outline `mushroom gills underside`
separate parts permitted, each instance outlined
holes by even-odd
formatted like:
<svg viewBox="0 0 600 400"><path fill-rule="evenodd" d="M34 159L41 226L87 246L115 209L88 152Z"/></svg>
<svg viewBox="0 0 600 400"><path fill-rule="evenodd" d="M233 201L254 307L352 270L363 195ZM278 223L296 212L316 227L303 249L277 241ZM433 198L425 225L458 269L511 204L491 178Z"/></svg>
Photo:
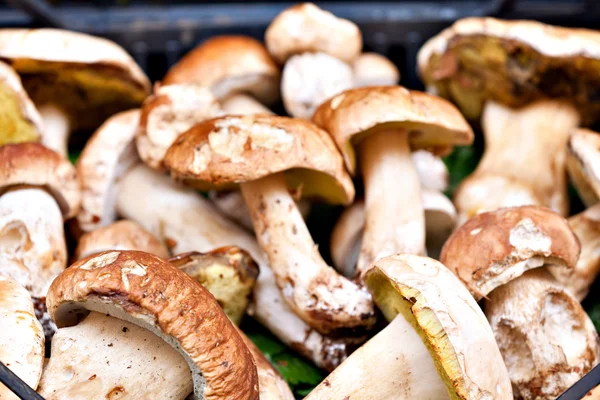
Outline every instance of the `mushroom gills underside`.
<svg viewBox="0 0 600 400"><path fill-rule="evenodd" d="M36 141L39 139L39 134L35 126L24 114L19 100L17 96L4 82L0 81L0 103L2 106L0 109L0 145L23 142Z"/></svg>

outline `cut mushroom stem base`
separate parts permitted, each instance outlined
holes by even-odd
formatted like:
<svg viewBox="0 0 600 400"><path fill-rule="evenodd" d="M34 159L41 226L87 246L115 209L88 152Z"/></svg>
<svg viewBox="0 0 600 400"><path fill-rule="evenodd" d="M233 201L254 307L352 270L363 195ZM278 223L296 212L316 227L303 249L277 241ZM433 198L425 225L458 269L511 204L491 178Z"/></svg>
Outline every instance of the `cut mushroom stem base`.
<svg viewBox="0 0 600 400"><path fill-rule="evenodd" d="M267 255L278 285L285 299L303 320L321 333L329 333L340 330L363 330L372 326L375 321L374 307L368 292L340 275L323 260L288 189L283 172L257 180L241 184L241 189L250 213L257 238L259 243Z"/></svg>
<svg viewBox="0 0 600 400"><path fill-rule="evenodd" d="M365 229L355 277L360 277L363 272L378 259L395 254L403 253L423 255L425 250L425 222L419 177L412 161L408 135L406 130L380 131L370 135L361 142L359 151L365 189Z"/></svg>
<svg viewBox="0 0 600 400"><path fill-rule="evenodd" d="M39 112L43 120L45 131L42 136L42 143L48 148L55 151L63 156L67 156L68 142L70 134L70 121L67 115L58 107L52 104L47 104L39 107Z"/></svg>
<svg viewBox="0 0 600 400"><path fill-rule="evenodd" d="M446 386L438 373L428 350L417 332L403 315L398 315L388 326L357 350L316 388L304 400L357 399L366 400L389 399L450 399Z"/></svg>
<svg viewBox="0 0 600 400"><path fill-rule="evenodd" d="M38 392L48 400L84 398L100 398L113 399L126 398L185 399L193 390L192 376L185 358L168 344L153 333L129 322L96 312L92 312L81 322L75 326L59 329L52 342L52 354L49 362L45 368Z"/></svg>

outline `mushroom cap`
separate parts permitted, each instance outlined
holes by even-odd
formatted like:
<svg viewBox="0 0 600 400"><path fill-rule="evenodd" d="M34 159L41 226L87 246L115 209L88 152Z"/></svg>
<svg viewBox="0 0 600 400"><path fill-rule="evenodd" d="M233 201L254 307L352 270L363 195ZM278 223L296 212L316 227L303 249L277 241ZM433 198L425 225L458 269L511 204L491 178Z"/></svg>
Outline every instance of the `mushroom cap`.
<svg viewBox="0 0 600 400"><path fill-rule="evenodd" d="M165 259L169 258L169 252L164 243L160 241L136 222L128 220L120 220L109 225L98 228L81 236L74 254L74 259L78 260L94 254L110 250L132 250L143 251Z"/></svg>
<svg viewBox="0 0 600 400"><path fill-rule="evenodd" d="M587 129L575 129L571 135L567 147L566 166L572 181L576 187L580 197L587 207L589 207L597 203L600 199L600 134Z"/></svg>
<svg viewBox="0 0 600 400"><path fill-rule="evenodd" d="M334 204L346 204L352 201L354 194L354 188L351 180L344 168L342 159L330 136L324 131L307 121L284 117L261 115L246 115L221 117L199 123L178 137L167 153L164 161L166 167L175 178L184 180L201 190L224 189L231 188L233 184L256 180L271 174L285 171L288 184L292 189L301 188L302 195L322 198Z"/></svg>
<svg viewBox="0 0 600 400"><path fill-rule="evenodd" d="M485 303L485 312L496 335L496 339L502 353L512 381L515 398L530 399L554 399L579 380L600 361L600 348L596 329L581 305L563 286L554 280L547 270L540 269L528 271L512 282L493 291L490 295L490 300Z"/></svg>
<svg viewBox="0 0 600 400"><path fill-rule="evenodd" d="M2 100L2 106L0 113L0 145L11 143L38 141L43 131L43 126L41 117L22 85L20 77L11 67L0 61L0 97Z"/></svg>
<svg viewBox="0 0 600 400"><path fill-rule="evenodd" d="M20 143L0 147L0 194L11 187L19 185L39 186L49 191L58 203L65 219L75 216L80 209L81 201L80 183L77 176L75 168L66 158L38 143Z"/></svg>
<svg viewBox="0 0 600 400"><path fill-rule="evenodd" d="M41 105L48 102L60 105L61 109L68 114L74 129L94 129L108 117L117 112L139 106L150 91L150 81L127 52L115 43L109 40L80 33L56 29L2 29L0 33L0 59L10 64L21 76L25 88L36 104Z"/></svg>
<svg viewBox="0 0 600 400"><path fill-rule="evenodd" d="M0 360L14 373L32 388L36 389L41 377L44 358L44 333L40 323L35 316L33 304L28 291L14 280L0 275L0 327ZM0 398L8 400L19 399L16 395L0 382Z"/></svg>
<svg viewBox="0 0 600 400"><path fill-rule="evenodd" d="M312 120L315 124L329 132L343 154L347 168L353 174L356 169L356 159L354 147L366 135L385 130L405 129L410 132L409 138L413 149L442 149L447 150L449 146L470 144L473 140L473 132L464 118L452 104L443 99L422 92L412 91L400 86L382 86L351 89L331 98L320 106L314 113Z"/></svg>
<svg viewBox="0 0 600 400"><path fill-rule="evenodd" d="M77 173L81 182L81 209L77 216L79 227L85 232L89 232L112 223L116 220L116 182L129 167L139 161L134 144L134 139L138 126L140 115L140 110L132 110L115 114L103 123L88 141L76 164Z"/></svg>
<svg viewBox="0 0 600 400"><path fill-rule="evenodd" d="M175 65L168 71L163 81L164 85L191 83L198 84L209 88L218 99L223 99L235 93L247 93L251 94L262 102L269 105L275 103L279 98L279 87L280 73L278 65L274 62L264 45L260 42L248 36L217 36L206 41L188 53Z"/></svg>
<svg viewBox="0 0 600 400"><path fill-rule="evenodd" d="M154 93L145 100L142 106L139 127L136 138L137 149L140 157L148 166L159 170L163 168L162 163L167 150L179 135L187 130L196 123L219 116L223 113L220 105L209 89L195 84L173 84L156 88Z"/></svg>
<svg viewBox="0 0 600 400"><path fill-rule="evenodd" d="M580 253L580 243L564 218L549 209L537 206L521 206L477 214L456 230L445 243L440 259L449 269L455 273L477 299L485 296L496 288L522 275L525 271L545 265L553 265L574 269Z"/></svg>
<svg viewBox="0 0 600 400"><path fill-rule="evenodd" d="M63 272L51 285L47 298L48 310L59 327L76 325L81 316L93 311L109 314L113 317L126 320L151 331L171 345L184 356L192 372L195 398L208 400L227 399L249 399L258 400L257 372L251 354L231 323L210 293L190 277L169 263L154 255L137 251L109 251L94 255L79 261Z"/></svg>
<svg viewBox="0 0 600 400"><path fill-rule="evenodd" d="M418 330L433 359L438 372L448 387L450 398L465 399L512 399L511 383L493 334L485 316L474 299L463 285L444 265L430 258L404 254L386 257L377 261L365 274L365 281L376 303L387 320L391 321L400 313Z"/></svg>
<svg viewBox="0 0 600 400"><path fill-rule="evenodd" d="M311 3L300 3L285 10L272 20L265 34L265 42L268 50L275 60L283 64L293 55L309 52L323 52L348 63L358 57L362 49L362 35L357 25L348 20L339 18Z"/></svg>
<svg viewBox="0 0 600 400"><path fill-rule="evenodd" d="M352 62L352 67L354 75L354 87L379 86L397 85L400 80L400 73L395 64L386 57L378 53L364 52Z"/></svg>
<svg viewBox="0 0 600 400"><path fill-rule="evenodd" d="M560 98L573 102L576 109L581 112L585 124L596 121L600 108L596 102L590 100L600 88L600 79L597 72L600 58L600 33L592 30L562 28L531 21L508 21L491 18L464 18L431 39L422 47L418 55L418 66L419 72L426 85L435 89L438 93L455 101L469 119L479 119L485 100L491 99L511 107L519 107L541 98Z"/></svg>
<svg viewBox="0 0 600 400"><path fill-rule="evenodd" d="M223 309L226 315L237 325L241 322L251 297L259 272L258 266L247 252L238 247L232 246L217 249L208 253L192 252L179 254L168 261L193 278L208 290L216 299Z"/></svg>

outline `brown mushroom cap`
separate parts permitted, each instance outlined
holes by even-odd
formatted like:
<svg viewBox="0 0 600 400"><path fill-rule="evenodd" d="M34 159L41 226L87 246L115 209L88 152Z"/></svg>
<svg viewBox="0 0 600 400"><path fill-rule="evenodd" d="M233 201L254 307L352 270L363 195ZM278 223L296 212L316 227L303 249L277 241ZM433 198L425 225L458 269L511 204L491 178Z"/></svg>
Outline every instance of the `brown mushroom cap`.
<svg viewBox="0 0 600 400"><path fill-rule="evenodd" d="M13 186L22 185L43 187L51 193L59 205L65 219L75 216L79 210L81 202L80 184L74 167L69 161L53 151L37 143L21 143L19 144L7 145L0 147L0 194Z"/></svg>
<svg viewBox="0 0 600 400"><path fill-rule="evenodd" d="M217 98L223 99L234 93L247 93L251 94L265 104L274 104L279 98L279 85L280 71L262 43L250 37L244 36L217 36L206 41L187 54L174 66L168 71L162 83L166 85L188 83L194 83L210 88Z"/></svg>
<svg viewBox="0 0 600 400"><path fill-rule="evenodd" d="M477 299L485 296L496 288L522 275L525 271L545 265L563 266L570 269L574 268L580 253L580 243L563 217L548 209L536 206L522 206L478 214L469 220L455 231L446 242L441 253L441 262L459 277Z"/></svg>
<svg viewBox="0 0 600 400"><path fill-rule="evenodd" d="M600 199L600 134L587 129L577 129L572 132L567 147L566 165L570 176L579 193L580 197L587 206L591 206L597 203Z"/></svg>
<svg viewBox="0 0 600 400"><path fill-rule="evenodd" d="M149 232L134 221L126 220L121 220L82 235L80 239L74 254L74 259L78 260L96 253L111 250L132 250L143 251L165 259L169 257L169 253L164 243L160 241Z"/></svg>
<svg viewBox="0 0 600 400"><path fill-rule="evenodd" d="M0 61L0 101L3 105L0 109L0 145L11 143L38 141L43 131L42 122L41 117L22 86L21 79L11 67Z"/></svg>
<svg viewBox="0 0 600 400"><path fill-rule="evenodd" d="M367 52L362 54L352 62L352 67L354 75L354 87L378 86L397 85L400 80L400 73L395 64L386 57L377 53Z"/></svg>
<svg viewBox="0 0 600 400"><path fill-rule="evenodd" d="M195 399L249 399L258 400L257 372L251 354L229 320L222 311L210 293L191 278L166 261L147 253L135 251L110 251L97 254L79 261L66 270L52 283L47 298L48 310L59 327L72 326L91 311L95 311L128 321L151 331L171 345L184 356L192 372Z"/></svg>
<svg viewBox="0 0 600 400"><path fill-rule="evenodd" d="M308 121L284 117L261 115L247 115L245 116L226 116L199 123L181 135L170 148L165 157L165 165L175 178L185 180L201 190L209 190L217 188L231 188L233 184L256 180L271 174L285 171L288 184L292 189L301 188L302 195L320 197L335 204L349 203L354 198L354 188L350 179L344 168L342 159L329 135Z"/></svg>
<svg viewBox="0 0 600 400"><path fill-rule="evenodd" d="M345 62L349 62L358 57L362 48L362 36L358 27L351 21L339 18L311 3L301 3L284 10L271 22L265 34L265 43L272 56L282 65L292 55L310 52L321 52L326 53Z"/></svg>
<svg viewBox="0 0 600 400"><path fill-rule="evenodd" d="M331 98L320 106L314 113L312 120L315 124L329 132L342 152L348 170L353 174L356 169L356 159L354 147L365 136L379 131L395 129L407 129L410 134L409 138L413 149L442 148L446 151L448 146L470 144L473 140L473 132L458 110L450 103L440 98L417 91L411 91L400 86L383 86L351 89Z"/></svg>
<svg viewBox="0 0 600 400"><path fill-rule="evenodd" d="M598 72L600 61L600 32L590 30L560 28L532 21L506 21L490 18L466 18L458 21L425 44L418 54L418 66L420 74L425 83L435 89L439 94L456 102L467 117L474 119L479 118L485 101L490 99L512 107L519 107L542 98L560 98L570 101L582 115L585 125L597 120L600 110L598 103L590 100L600 89L600 78Z"/></svg>
<svg viewBox="0 0 600 400"><path fill-rule="evenodd" d="M48 103L58 104L62 110L70 116L71 126L75 129L94 129L108 117L114 113L139 106L150 91L150 82L143 72L130 56L119 46L112 41L80 33L55 29L2 29L0 33L0 59L10 64L20 74L28 93L37 105Z"/></svg>

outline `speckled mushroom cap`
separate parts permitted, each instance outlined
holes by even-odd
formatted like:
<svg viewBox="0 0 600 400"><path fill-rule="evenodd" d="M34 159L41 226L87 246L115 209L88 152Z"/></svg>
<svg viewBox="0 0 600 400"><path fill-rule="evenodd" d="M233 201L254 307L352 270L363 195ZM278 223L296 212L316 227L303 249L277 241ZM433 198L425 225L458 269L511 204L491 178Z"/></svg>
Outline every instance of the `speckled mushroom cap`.
<svg viewBox="0 0 600 400"><path fill-rule="evenodd" d="M467 286L475 298L480 299L496 288L522 275L525 271L545 265L551 265L574 269L580 253L580 243L568 224L567 220L551 210L537 206L521 206L477 214L460 227L452 234L443 247L440 260Z"/></svg>
<svg viewBox="0 0 600 400"><path fill-rule="evenodd" d="M11 67L0 61L0 97L2 105L0 109L0 145L11 143L38 141L43 131L41 116L39 114L22 85L20 77L17 74Z"/></svg>
<svg viewBox="0 0 600 400"><path fill-rule="evenodd" d="M0 327L0 360L14 373L32 388L36 389L41 376L44 359L44 333L41 325L35 315L32 301L29 292L15 281L9 278L0 275ZM0 399L7 400L16 400L19 398L0 382Z"/></svg>
<svg viewBox="0 0 600 400"><path fill-rule="evenodd" d="M375 302L389 322L400 314L417 329L432 358L440 376L448 388L450 399L512 399L511 383L492 331L483 313L472 296L456 277L442 264L430 258L405 254L386 257L377 261L365 274L365 281L373 296Z"/></svg>
<svg viewBox="0 0 600 400"><path fill-rule="evenodd" d="M96 253L111 250L132 250L143 251L165 259L170 256L166 245L155 237L136 222L128 220L120 220L109 225L96 229L81 236L74 254L74 259L78 260Z"/></svg>
<svg viewBox="0 0 600 400"><path fill-rule="evenodd" d="M165 166L176 179L184 180L201 190L208 190L216 188L230 188L233 184L256 180L271 174L285 171L288 184L292 189L301 188L302 195L310 197L319 197L335 204L346 204L352 201L354 194L354 188L351 180L344 168L342 159L329 135L308 121L284 117L261 115L247 115L243 116L227 116L210 120L197 124L178 138L168 151L165 158Z"/></svg>
<svg viewBox="0 0 600 400"><path fill-rule="evenodd" d="M217 400L226 399L247 399L258 400L257 372L251 354L231 323L210 293L190 277L159 257L136 251L108 251L80 260L58 276L51 286L47 298L48 310L59 327L73 326L92 310L128 321L151 331L171 345L184 356L192 372L195 399Z"/></svg>
<svg viewBox="0 0 600 400"><path fill-rule="evenodd" d="M64 157L38 143L20 143L0 147L0 194L14 186L22 185L43 187L51 193L59 205L65 219L75 216L79 210L81 203L81 195L80 184L74 166Z"/></svg>
<svg viewBox="0 0 600 400"><path fill-rule="evenodd" d="M0 59L10 64L19 73L30 96L37 105L48 103L58 104L70 117L71 126L75 129L94 129L108 117L114 113L139 106L150 91L150 83L147 77L125 50L112 41L80 33L55 29L2 29L0 33Z"/></svg>
<svg viewBox="0 0 600 400"><path fill-rule="evenodd" d="M460 145L469 145L473 140L473 131L457 109L445 100L422 92L412 91L400 86L382 86L351 89L331 98L320 106L315 112L312 119L315 124L331 134L343 154L347 168L353 174L356 169L356 159L354 147L366 135L380 131L395 129L407 129L410 134L410 141L413 149L436 149L447 152L449 146Z"/></svg>
<svg viewBox="0 0 600 400"><path fill-rule="evenodd" d="M571 179L576 187L581 198L588 207L597 203L600 199L600 134L587 129L575 129L571 135L567 147L566 165Z"/></svg>
<svg viewBox="0 0 600 400"><path fill-rule="evenodd" d="M245 36L217 36L206 41L187 54L174 66L168 71L163 81L164 85L193 83L209 87L217 98L223 99L234 93L249 93L265 104L274 104L279 98L279 87L280 71L263 44L253 38Z"/></svg>
<svg viewBox="0 0 600 400"><path fill-rule="evenodd" d="M339 18L327 11L323 10L311 3L301 3L284 10L272 21L265 33L265 43L272 56L281 64L294 55L309 52L313 53L322 52L349 63L359 55L362 48L362 36L358 27L351 21Z"/></svg>
<svg viewBox="0 0 600 400"><path fill-rule="evenodd" d="M584 123L588 124L596 120L600 114L600 104L592 100L600 89L600 32L590 30L560 28L532 21L506 21L490 18L466 18L460 20L427 42L418 53L418 70L426 85L444 97L452 99L469 119L479 119L485 100L491 99L511 107L519 107L541 98L559 98L571 101L582 116Z"/></svg>

